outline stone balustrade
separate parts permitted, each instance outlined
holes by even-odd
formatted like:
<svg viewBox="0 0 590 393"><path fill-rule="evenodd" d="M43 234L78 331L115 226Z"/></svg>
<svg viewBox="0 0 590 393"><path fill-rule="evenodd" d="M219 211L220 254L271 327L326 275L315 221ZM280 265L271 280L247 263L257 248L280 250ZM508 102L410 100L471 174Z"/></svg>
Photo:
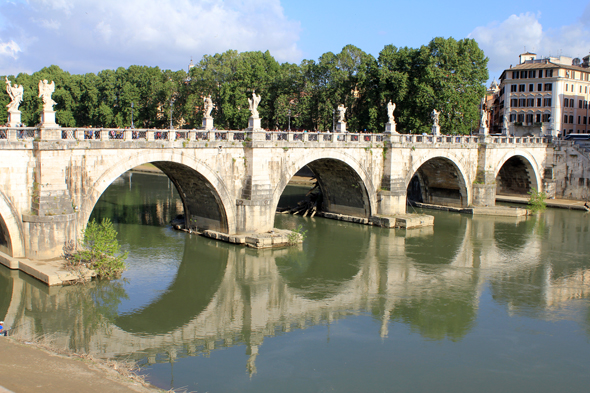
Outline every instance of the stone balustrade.
<svg viewBox="0 0 590 393"><path fill-rule="evenodd" d="M434 147L438 145L471 145L479 143L485 143L509 145L533 145L552 143L552 136L537 137L520 137L497 135L480 136L452 135L387 134L379 133L345 133L281 131L261 131L254 134L265 135L260 140L270 142L295 143L308 142L366 144L375 144L389 141L395 145L407 146L426 145ZM235 142L247 142L255 139L252 131L224 130L193 130L179 129L175 130L157 129L121 129L99 128L59 128L53 139L87 141L108 141L112 140L131 141L176 141ZM34 127L22 127L14 128L6 127L0 129L0 142L25 140L44 139L42 129Z"/></svg>

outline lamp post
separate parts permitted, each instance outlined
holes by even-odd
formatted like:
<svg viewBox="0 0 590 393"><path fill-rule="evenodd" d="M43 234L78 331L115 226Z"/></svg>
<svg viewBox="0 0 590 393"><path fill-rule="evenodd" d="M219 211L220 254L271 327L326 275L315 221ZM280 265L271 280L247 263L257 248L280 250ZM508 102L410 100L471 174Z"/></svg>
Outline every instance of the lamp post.
<svg viewBox="0 0 590 393"><path fill-rule="evenodd" d="M168 129L172 130L173 128L172 112L173 110L173 101L171 101L170 104L170 128Z"/></svg>
<svg viewBox="0 0 590 393"><path fill-rule="evenodd" d="M333 118L332 133L336 132L335 131L335 109L333 109L332 114L333 114Z"/></svg>
<svg viewBox="0 0 590 393"><path fill-rule="evenodd" d="M290 131L290 123L291 111L289 108L288 113L288 131Z"/></svg>
<svg viewBox="0 0 590 393"><path fill-rule="evenodd" d="M134 108L134 104L132 101L131 106L131 127L133 130L134 126L133 112Z"/></svg>

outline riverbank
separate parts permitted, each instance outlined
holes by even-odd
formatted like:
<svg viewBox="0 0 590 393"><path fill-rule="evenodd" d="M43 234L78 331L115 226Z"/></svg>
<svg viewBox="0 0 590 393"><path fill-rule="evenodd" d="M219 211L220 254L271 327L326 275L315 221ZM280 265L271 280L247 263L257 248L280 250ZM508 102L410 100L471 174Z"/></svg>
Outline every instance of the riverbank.
<svg viewBox="0 0 590 393"><path fill-rule="evenodd" d="M547 199L545 200L547 207L574 210L579 210L586 211L584 205L585 201L573 200L561 199L555 198L557 199ZM521 204L528 205L529 197L510 195L496 195L496 201L499 202Z"/></svg>
<svg viewBox="0 0 590 393"><path fill-rule="evenodd" d="M108 392L131 392L150 393L164 392L148 384L126 367L121 367L121 363L103 361L84 355L59 353L49 347L42 344L22 341L8 337L0 337L0 384L0 392L4 389L15 392L93 392L101 393Z"/></svg>

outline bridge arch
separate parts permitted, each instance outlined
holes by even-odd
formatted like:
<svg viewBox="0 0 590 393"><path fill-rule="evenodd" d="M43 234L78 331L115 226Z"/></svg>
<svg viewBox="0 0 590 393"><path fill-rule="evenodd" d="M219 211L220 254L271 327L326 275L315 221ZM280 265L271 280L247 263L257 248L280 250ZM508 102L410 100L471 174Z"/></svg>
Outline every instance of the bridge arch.
<svg viewBox="0 0 590 393"><path fill-rule="evenodd" d="M532 155L522 150L514 150L504 155L499 161L494 170L494 175L497 181L497 192L525 194L533 188L541 191L542 182L540 177L538 161Z"/></svg>
<svg viewBox="0 0 590 393"><path fill-rule="evenodd" d="M125 157L98 176L97 180L90 186L83 199L78 217L78 228L85 228L95 205L106 189L122 174L142 164L151 163L167 175L175 186L182 200L185 211L185 218L190 226L202 229L211 229L228 233L235 233L235 203L221 178L214 171L201 161L180 153L163 151L161 152L150 152L129 157ZM206 206L208 210L206 211L200 206Z"/></svg>
<svg viewBox="0 0 590 393"><path fill-rule="evenodd" d="M22 226L17 218L18 216L17 211L9 200L1 190L0 193L0 251L12 257L25 257L25 250L23 230Z"/></svg>
<svg viewBox="0 0 590 393"><path fill-rule="evenodd" d="M423 201L427 203L446 205L457 205L463 207L469 206L472 201L472 196L470 187L468 186L470 177L459 159L454 155L447 152L446 153L422 157L415 161L413 161L405 179L405 187L408 188L413 180L418 182Z"/></svg>
<svg viewBox="0 0 590 393"><path fill-rule="evenodd" d="M367 168L349 155L338 151L313 151L305 150L305 154L286 164L284 172L273 192L273 208L276 210L280 198L292 177L303 167L308 166L316 176L324 198L324 207L330 212L368 218L376 211L376 191Z"/></svg>

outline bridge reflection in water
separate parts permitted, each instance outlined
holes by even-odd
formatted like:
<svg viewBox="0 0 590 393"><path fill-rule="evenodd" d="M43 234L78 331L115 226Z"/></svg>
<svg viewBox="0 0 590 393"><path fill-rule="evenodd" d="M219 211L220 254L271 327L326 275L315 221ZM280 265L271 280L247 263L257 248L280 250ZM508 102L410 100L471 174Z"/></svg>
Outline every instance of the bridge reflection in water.
<svg viewBox="0 0 590 393"><path fill-rule="evenodd" d="M136 174L121 180L95 210L95 215L116 217L121 242L130 252L130 269L123 280L93 283L83 286L48 288L22 273L0 268L0 317L22 337L49 335L55 345L108 358L131 358L143 363L174 362L177 358L210 353L219 348L245 346L248 357L245 366L251 374L256 372L256 359L266 338L365 314L374 319L377 333L386 338L393 323L403 324L426 339L460 341L475 327L483 290L489 290L495 302L502 305L512 314L521 313L542 319L570 318L579 321L588 332L588 321L568 314L573 299L587 299L590 292L590 267L583 250L588 250L590 224L584 214L552 210L536 218L473 217L436 211L437 226L413 230L389 230L329 220L277 216L277 226L292 229L301 224L309 232L306 240L300 248L256 250L231 245L157 226L144 225L165 222L177 213L173 187L169 190L166 177L150 177L144 184ZM140 201L147 208L138 209L119 192L128 187L130 179L162 191ZM131 210L120 208L127 203Z"/></svg>

